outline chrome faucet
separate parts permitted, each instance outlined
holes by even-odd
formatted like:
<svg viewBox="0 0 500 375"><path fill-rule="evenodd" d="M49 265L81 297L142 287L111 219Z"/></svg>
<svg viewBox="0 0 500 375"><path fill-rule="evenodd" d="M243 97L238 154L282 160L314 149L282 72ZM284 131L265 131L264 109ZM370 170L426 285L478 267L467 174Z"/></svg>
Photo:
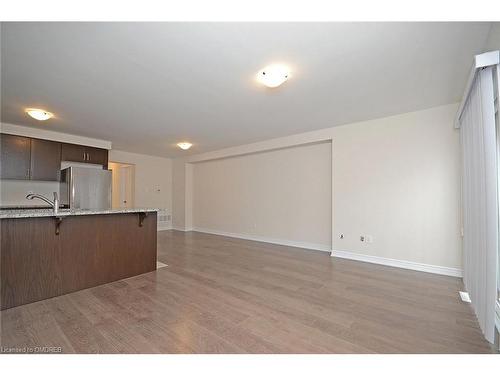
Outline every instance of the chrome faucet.
<svg viewBox="0 0 500 375"><path fill-rule="evenodd" d="M31 200L36 198L41 200L49 204L53 209L54 214L57 215L59 211L59 201L58 197L57 192L53 192L54 198L54 200L52 201L44 196L39 194L35 194L31 193L26 196L26 200L27 199Z"/></svg>

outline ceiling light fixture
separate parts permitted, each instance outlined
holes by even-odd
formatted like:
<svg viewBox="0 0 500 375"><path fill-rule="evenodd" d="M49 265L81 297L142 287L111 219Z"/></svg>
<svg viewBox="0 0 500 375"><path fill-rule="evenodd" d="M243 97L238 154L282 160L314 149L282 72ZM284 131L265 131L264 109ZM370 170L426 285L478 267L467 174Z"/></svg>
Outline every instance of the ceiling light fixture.
<svg viewBox="0 0 500 375"><path fill-rule="evenodd" d="M266 67L259 71L257 77L258 81L268 87L273 88L278 87L288 79L290 75L289 69L285 65L279 64L273 64Z"/></svg>
<svg viewBox="0 0 500 375"><path fill-rule="evenodd" d="M183 150L189 150L187 149L191 148L192 144L188 142L181 142L176 145Z"/></svg>
<svg viewBox="0 0 500 375"><path fill-rule="evenodd" d="M29 109L26 109L26 113L33 118L40 121L44 121L49 119L53 117L53 113L46 111L42 109L31 108L27 108Z"/></svg>

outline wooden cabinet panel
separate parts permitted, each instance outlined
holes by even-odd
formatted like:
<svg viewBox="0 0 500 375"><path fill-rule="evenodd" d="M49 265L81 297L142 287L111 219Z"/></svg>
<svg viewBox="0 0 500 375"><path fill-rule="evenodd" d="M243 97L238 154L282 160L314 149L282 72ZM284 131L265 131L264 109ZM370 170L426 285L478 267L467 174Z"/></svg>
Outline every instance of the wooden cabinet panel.
<svg viewBox="0 0 500 375"><path fill-rule="evenodd" d="M1 152L0 167L0 178L5 179L16 179L48 181L59 181L61 161L70 161L74 162L98 164L102 165L105 170L108 166L108 150L104 149L38 139L6 134L0 134L1 143L0 148Z"/></svg>
<svg viewBox="0 0 500 375"><path fill-rule="evenodd" d="M62 143L62 160L67 161L71 161L84 163L101 164L106 170L108 163L108 150L104 149L71 144Z"/></svg>
<svg viewBox="0 0 500 375"><path fill-rule="evenodd" d="M31 139L31 180L52 181L59 181L61 160L61 145L59 142L37 139Z"/></svg>
<svg viewBox="0 0 500 375"><path fill-rule="evenodd" d="M108 150L104 149L87 147L86 149L87 155L87 161L88 163L99 164L103 165L107 170L108 158Z"/></svg>
<svg viewBox="0 0 500 375"><path fill-rule="evenodd" d="M0 167L0 178L7 179L30 179L30 138L6 134L0 134L1 141L0 148L1 152Z"/></svg>
<svg viewBox="0 0 500 375"><path fill-rule="evenodd" d="M53 297L148 272L156 270L157 234L157 222L156 213L150 213L143 219L143 225L139 227L139 213L122 214L73 216L63 218L60 227L59 235L54 234L56 219L52 217L12 219L1 219L0 265L1 279L0 310Z"/></svg>
<svg viewBox="0 0 500 375"><path fill-rule="evenodd" d="M86 147L84 146L72 144L64 143L62 144L61 155L61 160L68 161L78 162L82 162L82 163L86 162Z"/></svg>
<svg viewBox="0 0 500 375"><path fill-rule="evenodd" d="M1 274L1 296L0 301L2 309L42 299L46 296L55 296L62 293L63 281L61 277L63 270L60 262L61 256L60 239L54 235L54 218L42 217L44 218L1 219L1 228L0 266Z"/></svg>

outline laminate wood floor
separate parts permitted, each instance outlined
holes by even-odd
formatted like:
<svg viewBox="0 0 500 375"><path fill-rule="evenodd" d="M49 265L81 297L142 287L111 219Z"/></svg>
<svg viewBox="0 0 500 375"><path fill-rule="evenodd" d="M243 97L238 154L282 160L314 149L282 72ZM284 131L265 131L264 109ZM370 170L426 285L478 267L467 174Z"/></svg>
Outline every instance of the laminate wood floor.
<svg viewBox="0 0 500 375"><path fill-rule="evenodd" d="M3 311L1 315L1 344L3 349L14 348L61 347L63 353L490 353L494 350L484 339L470 305L461 302L457 293L462 287L461 279L334 258L327 253L192 232L164 231L158 233L158 260L169 265L154 272L97 287Z"/></svg>

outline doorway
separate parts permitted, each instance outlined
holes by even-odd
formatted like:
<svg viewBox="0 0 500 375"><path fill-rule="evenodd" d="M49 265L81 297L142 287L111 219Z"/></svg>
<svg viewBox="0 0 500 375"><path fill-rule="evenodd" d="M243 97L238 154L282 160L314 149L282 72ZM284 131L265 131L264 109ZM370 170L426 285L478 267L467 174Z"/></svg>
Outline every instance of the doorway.
<svg viewBox="0 0 500 375"><path fill-rule="evenodd" d="M108 167L112 172L112 208L132 208L135 204L135 165L131 164L115 162L109 162Z"/></svg>

